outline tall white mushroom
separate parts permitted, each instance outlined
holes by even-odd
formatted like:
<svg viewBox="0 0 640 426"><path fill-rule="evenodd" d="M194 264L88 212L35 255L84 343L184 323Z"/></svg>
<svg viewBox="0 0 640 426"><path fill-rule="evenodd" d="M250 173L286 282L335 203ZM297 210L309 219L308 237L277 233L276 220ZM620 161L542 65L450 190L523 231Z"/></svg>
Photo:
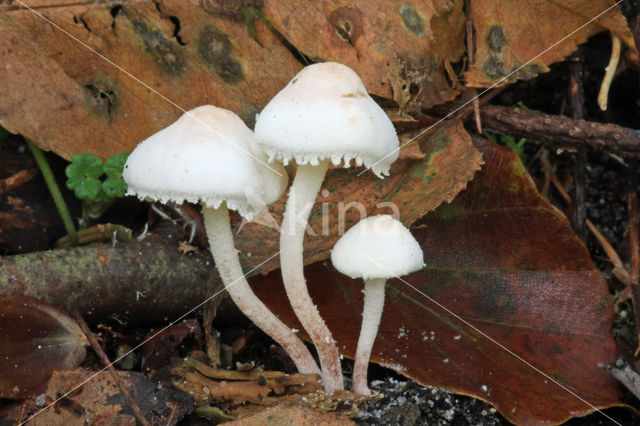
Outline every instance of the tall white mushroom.
<svg viewBox="0 0 640 426"><path fill-rule="evenodd" d="M358 166L364 165L380 177L388 173L391 164L397 159L399 142L394 127L385 113L368 94L363 82L353 70L339 63L318 63L305 68L292 79L290 83L275 96L258 116L255 129L257 142L263 147L270 161L278 160L287 165L293 158L298 166L294 181L290 189L281 229L280 252L282 276L287 295L298 318L310 336L319 354L325 391L330 392L344 388L338 350L330 332L309 295L303 271L303 238L309 215L321 186L330 161L335 165L343 164L349 168L353 159Z"/></svg>
<svg viewBox="0 0 640 426"><path fill-rule="evenodd" d="M357 346L352 383L352 390L356 393L368 395L370 391L367 385L367 369L373 345L378 331L384 304L386 279L402 276L423 268L423 253L419 244L405 226L390 215L378 215L369 217L359 222L347 231L335 245L331 254L332 263L338 271L354 279L362 278L364 282L364 308L360 335Z"/></svg>
<svg viewBox="0 0 640 426"><path fill-rule="evenodd" d="M226 289L234 302L246 316L284 348L291 357L299 371L306 374L321 373L314 359L302 341L263 304L252 291L244 276L237 254L230 225L228 209L236 210L249 221L260 208L279 199L286 189L288 175L282 166L270 168L260 163L267 158L255 143L252 132L237 115L230 111L212 106L201 106L186 113L174 123L140 143L128 158L124 168L123 177L128 186L128 194L161 202L173 201L179 203L186 201L201 204L211 252ZM262 205L255 205L262 199Z"/></svg>

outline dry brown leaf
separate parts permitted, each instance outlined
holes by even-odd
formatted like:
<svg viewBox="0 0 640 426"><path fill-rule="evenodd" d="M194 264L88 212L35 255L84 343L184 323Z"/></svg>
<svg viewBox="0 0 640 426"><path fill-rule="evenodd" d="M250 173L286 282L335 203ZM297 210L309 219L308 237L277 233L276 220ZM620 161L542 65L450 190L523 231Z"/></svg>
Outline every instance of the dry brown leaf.
<svg viewBox="0 0 640 426"><path fill-rule="evenodd" d="M597 363L611 363L620 355L611 332L614 313L606 281L592 263L587 249L575 235L567 218L540 195L518 156L509 149L476 137L476 145L483 153L487 165L451 204L441 206L421 219L410 229L424 251L425 268L407 276L387 281L387 297L371 359L423 384L478 398L490 402L510 421L519 425L557 424L599 409L621 405L621 388ZM353 280L335 270L329 262L318 262L304 269L310 294L339 345L342 355L353 356L356 350L362 310L362 279ZM259 297L285 322L295 328L300 327L290 307L282 302L285 297L280 272L276 271L266 276L252 278L253 287Z"/></svg>
<svg viewBox="0 0 640 426"><path fill-rule="evenodd" d="M251 126L258 111L304 66L293 54L299 51L317 60L336 60L352 66L362 75L370 93L398 101L402 114L454 98L460 88L450 86L445 76L445 65L459 60L463 53L463 18L461 2L421 2L414 0L401 5L391 2L334 2L291 1L231 2L160 0L152 2L128 1L117 3L35 0L26 2L34 11L25 10L18 2L0 3L0 61L6 71L0 81L0 124L13 132L25 135L47 150L51 150L68 159L72 154L87 151L103 157L134 149L137 143L174 121L185 111L201 104L213 104L235 111ZM281 32L288 41L270 30L269 26ZM269 25L259 18L271 20Z"/></svg>
<svg viewBox="0 0 640 426"><path fill-rule="evenodd" d="M369 91L373 94L396 101L402 111L415 111L453 99L459 93L460 87L451 87L446 78L445 63L458 62L464 51L464 14L462 8L463 2L422 1L412 0L400 3L383 1L351 0L335 0L319 2L311 0L265 1L264 13L277 29L303 54L312 59L339 61L355 69L362 77Z"/></svg>
<svg viewBox="0 0 640 426"><path fill-rule="evenodd" d="M36 426L89 424L122 425L136 425L136 420L124 397L108 371L95 373L80 368L72 371L55 371L49 383L45 394L47 404L56 401L55 405L37 413L27 424ZM170 417L173 425L193 409L192 405L186 398L176 395L174 390L159 388L144 375L133 372L118 372L122 385L129 389L148 420L154 419L155 424L167 424ZM26 413L31 416L36 413Z"/></svg>
<svg viewBox="0 0 640 426"><path fill-rule="evenodd" d="M262 23L255 26L260 44L250 37L241 13L228 16L212 13L193 1L124 2L117 4L101 2L85 3L47 0L25 2L62 29L124 70L120 70L34 13L21 7L18 3L0 4L0 61L6 71L0 81L0 124L9 130L29 137L44 149L51 150L68 159L72 154L87 151L105 157L124 151L131 151L140 141L176 120L184 110L208 103L231 109L250 123L261 108L302 66ZM180 22L178 35L175 19Z"/></svg>
<svg viewBox="0 0 640 426"><path fill-rule="evenodd" d="M75 368L84 360L88 343L87 339L74 319L54 306L32 297L24 296L0 298L0 398L23 399L43 391L49 378L54 370Z"/></svg>
<svg viewBox="0 0 640 426"><path fill-rule="evenodd" d="M570 54L582 43L595 34L608 30L613 32L628 46L634 46L634 40L626 21L619 8L615 7L565 40L566 37L612 6L614 2L607 0L567 0L560 2L548 0L517 0L513 1L475 0L471 2L472 18L475 30L476 52L476 63L465 75L467 86L478 87L487 87L502 79L540 54L540 56L504 81L508 83L519 79L530 79L541 73L549 70L549 65L562 59Z"/></svg>
<svg viewBox="0 0 640 426"><path fill-rule="evenodd" d="M355 423L347 418L333 413L322 413L306 407L298 406L278 406L274 407L270 407L254 415L225 423L224 424L230 426L284 426L307 425L346 426L355 425Z"/></svg>

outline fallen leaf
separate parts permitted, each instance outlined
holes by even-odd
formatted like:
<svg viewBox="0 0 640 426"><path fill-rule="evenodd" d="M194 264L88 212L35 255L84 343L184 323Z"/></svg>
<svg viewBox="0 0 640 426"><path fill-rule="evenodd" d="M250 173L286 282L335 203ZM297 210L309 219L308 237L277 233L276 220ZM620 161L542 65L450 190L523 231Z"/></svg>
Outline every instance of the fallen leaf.
<svg viewBox="0 0 640 426"><path fill-rule="evenodd" d="M595 410L620 404L621 388L610 376L597 367L598 363L610 363L616 359L617 351L611 332L613 312L605 280L591 262L586 248L575 236L565 216L540 196L522 164L512 151L478 139L475 144L483 153L486 164L466 190L462 191L451 204L444 204L415 224L411 230L423 248L426 266L422 271L388 282L386 305L371 359L421 383L476 397L491 403L510 421L521 425L564 422L571 417L585 415ZM363 283L340 274L325 261L306 267L305 274L311 295L345 355L354 356L360 325ZM279 272L274 272L263 278L253 278L254 291L285 321L299 328L287 304ZM482 331L483 335L456 317L462 318ZM414 193L414 202L418 203L422 195Z"/></svg>
<svg viewBox="0 0 640 426"><path fill-rule="evenodd" d="M166 0L151 2L71 2L59 1L29 1L30 11L17 2L0 3L0 61L7 71L0 80L0 125L30 138L45 150L52 150L68 160L73 154L87 151L104 158L122 152L129 152L142 140L173 122L185 111L203 104L212 104L232 110L252 126L256 113L303 67L300 51L317 61L334 60L353 66L363 77L369 91L373 94L397 101L401 115L454 98L461 88L448 81L445 70L449 63L459 61L464 51L464 19L461 2L421 2L412 0L401 5L387 2L325 2L320 5L310 1L219 2Z"/></svg>
<svg viewBox="0 0 640 426"><path fill-rule="evenodd" d="M460 60L464 52L464 29L465 21L462 2L422 1L412 0L399 3L395 2L356 0L332 0L319 3L312 0L265 1L263 12L276 29L302 54L314 60L335 61L341 62L355 69L361 76L371 94L396 101L402 112L415 112L453 99L459 92L461 87L450 84L445 69L446 65Z"/></svg>
<svg viewBox="0 0 640 426"><path fill-rule="evenodd" d="M34 298L25 296L0 298L0 361L0 398L23 399L44 391L46 384L54 370L76 368L85 358L88 342L75 320L52 305Z"/></svg>
<svg viewBox="0 0 640 426"><path fill-rule="evenodd" d="M249 123L253 122L255 115L300 69L301 65L281 42L259 21L255 26L259 43L249 36L239 4L234 4L231 15L213 13L208 8L209 1L105 2L70 2L60 1L28 2L33 12L14 2L0 4L0 62L7 71L0 80L0 125L28 137L44 149L53 151L67 159L73 154L87 151L105 158L121 152L130 152L141 141L177 119L184 111L203 104L214 104L234 111Z"/></svg>
<svg viewBox="0 0 640 426"><path fill-rule="evenodd" d="M568 0L561 2L546 0L532 1L522 0L497 2L490 0L475 0L470 2L475 33L476 55L475 65L465 74L466 84L472 87L487 87L499 81L518 69L523 68L506 78L505 83L510 83L519 79L530 79L543 72L547 72L550 64L562 60L593 35L608 30L613 32L627 45L635 50L633 36L619 7L607 0ZM593 21L588 22L610 8L609 11Z"/></svg>
<svg viewBox="0 0 640 426"><path fill-rule="evenodd" d="M322 413L306 407L294 406L277 406L269 407L254 415L225 423L227 426L271 426L294 425L315 425L338 426L344 426L355 425L355 423L347 418L333 413Z"/></svg>
<svg viewBox="0 0 640 426"><path fill-rule="evenodd" d="M28 413L25 419L33 415L27 424L37 426L89 424L136 425L136 419L125 398L108 371L96 372L80 369L71 371L56 371L51 378L45 394L47 403L56 401L55 405L45 408L36 408L36 412ZM174 425L193 410L193 403L188 396L177 390L159 387L142 374L134 372L118 372L121 384L128 389L148 420L155 424Z"/></svg>

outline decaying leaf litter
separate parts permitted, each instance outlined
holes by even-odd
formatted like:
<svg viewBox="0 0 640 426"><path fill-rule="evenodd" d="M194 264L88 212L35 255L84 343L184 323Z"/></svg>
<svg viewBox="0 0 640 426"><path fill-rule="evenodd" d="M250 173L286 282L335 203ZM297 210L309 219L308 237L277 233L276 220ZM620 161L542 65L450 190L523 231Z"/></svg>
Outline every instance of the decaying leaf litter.
<svg viewBox="0 0 640 426"><path fill-rule="evenodd" d="M389 113L405 126L408 121L407 114L411 113L418 117L418 122L429 121L428 107L452 99L464 88L459 80L450 79L457 73L451 65L464 54L464 16L460 5L450 8L426 8L422 5L411 4L389 14L388 21L379 22L378 9L350 5L332 4L323 6L323 11L312 5L297 5L288 9L281 8L281 3L253 4L247 7L255 19L247 20L243 11L231 10L225 5L219 7L208 2L204 2L201 9L186 7L176 2L158 2L157 7L148 7L144 4L136 5L123 4L118 8L110 10L102 5L82 6L71 6L55 9L50 12L71 18L77 14L81 19L60 19L61 24L65 23L92 47L116 46L113 42L113 34L122 40L137 38L137 48L144 53L134 58L120 50L119 54L128 59L128 63L145 62L150 66L144 69L164 68L165 74L153 76L151 72L144 73L144 77L157 78L158 83L153 87L168 88L184 87L184 81L194 82L214 80L211 84L220 90L208 89L201 95L193 92L176 94L176 99L185 101L185 107L202 103L217 103L243 113L249 121L271 95L266 95L258 100L252 99L253 113L247 113L233 104L244 97L227 96L214 97L221 93L242 93L246 96L257 96L247 89L256 86L255 70L258 63L268 64L267 60L274 61L276 56L271 53L277 49L290 61L283 61L278 69L282 72L280 84L266 90L273 95L301 65L297 58L315 60L338 60L354 67L363 77L369 91L381 97L394 100L397 105L390 104ZM83 85L87 76L97 70L121 85L125 79L119 72L113 77L114 69L107 70L95 57L79 49L68 39L60 42L57 46L46 46L38 39L38 53L50 53L34 62L14 59L33 55L23 49L22 40L33 40L33 36L21 37L43 23L29 13L16 7L6 16L20 16L23 22L4 18L7 25L0 25L0 29L10 32L16 41L14 48L3 50L5 56L10 55L11 65L30 68L33 77L48 69L58 70L50 75L63 76L66 84L58 84L60 89L47 94L46 85L50 78L41 80L46 84L31 86L31 90L40 91L43 100L54 98L49 105L31 100L25 101L23 96L16 102L7 102L9 114L3 114L0 118L4 126L16 132L29 136L44 147L53 147L55 152L66 157L85 149L105 157L123 150L118 144L128 143L132 146L155 130L144 130L148 120L132 120L134 112L118 111L117 108L128 108L131 104L120 97L109 82L105 84L100 82ZM384 200L385 192L393 188L397 190L394 196L411 207L405 223L410 224L434 208L443 200L450 201L473 175L479 157L469 143L470 139L463 127L455 123L438 134L424 139L420 145L425 155L423 160L408 160L410 180L394 187L390 183L388 188L371 197L367 188L353 185L351 189L337 181L335 189L330 188L327 197L332 199L334 204L329 203L330 211L335 211L333 206L339 203L343 194L353 194L354 198L369 200L367 210L372 209L380 200ZM476 39L482 47L478 51L489 45L489 57L486 62L502 62L507 65L506 71L523 59L517 59L521 53L513 41L508 50L498 50L496 43L501 33L493 27L481 27L492 20L482 21L483 16L491 16L491 8L482 6L475 1L472 12L478 34L488 28L490 37ZM153 114L152 124L157 130L175 119L180 112L171 112L169 107L155 98L149 105L156 104L161 108L151 113L147 104L137 110L135 117L145 114ZM401 52L389 62L391 71L386 71L383 66L364 65L367 60L381 65L385 62L385 54L380 54L380 34L370 28L381 28L380 24L395 30L386 32L385 39L393 49L381 52ZM448 40L450 49L445 53L438 53L436 48L426 48L420 44L398 43L402 38L402 31L409 32L419 40ZM319 235L317 243L307 244L306 260L310 262L324 259L333 243ZM599 21L594 33L606 28L614 30L629 46L630 34L621 19L621 15L617 12L617 18ZM515 414L503 413L509 418L521 422L531 421L526 416L532 415L536 418L557 418L551 413L522 413L526 408L519 407ZM37 121L38 129L31 129L33 122L24 125L24 117L15 117L18 106L43 119ZM104 134L108 140L125 129L135 136L140 132L145 133L134 139L115 137L113 143L100 143L94 134ZM247 238L242 238L243 232L250 232L251 228L243 227L239 241L255 248L257 241L250 236L273 231L262 226ZM508 28L509 16L505 11L498 19L503 23L501 37L514 41L513 34L522 34ZM150 100L153 96L139 87L135 88L133 82L127 81L130 85L120 94L136 93L140 104L140 99ZM516 224L517 236L526 234L527 227L524 223L531 219L516 219L510 214L503 220ZM60 124L65 117L72 123L80 123L74 129L86 129L86 133L61 129ZM535 245L522 247L524 258L535 257L541 252ZM175 29L171 16L180 21L179 35L174 41L164 34L172 34L166 28ZM19 94L8 81L3 88L3 100ZM182 58L172 59L173 47L182 46L183 42L187 54ZM207 78L179 80L182 75L189 75L191 71L203 73ZM434 67L425 67L425 58L415 60L423 56L423 50L434 53L429 58ZM239 247L245 255L244 262L250 261L253 265L254 249L244 250ZM72 70L75 61L94 64L77 71ZM457 160L462 151L476 162L466 163ZM568 52L543 61L544 66L563 58ZM196 40L214 47L213 52L205 50L201 42L196 48ZM545 69L529 67L534 71L522 77L528 78ZM428 79L419 73L424 69L434 70ZM89 93L90 104L97 108L87 108L86 97L77 93ZM253 26L260 48L256 47L249 23ZM447 147L453 143L463 147L459 152ZM472 394L482 398L483 384ZM517 268L528 271L531 265L520 263ZM46 114L37 112L39 108L48 107L53 106ZM61 98L69 100L65 108L59 108ZM586 270L592 269L583 252L580 258L587 262ZM463 169L462 175L453 171L452 165ZM472 262L472 258L457 258L461 263ZM54 140L64 140L59 147L50 144ZM471 210L489 202L481 199ZM314 28L317 32L301 31L297 25L301 28ZM171 74L171 71L187 70L187 74ZM498 75L484 85L488 85L505 75ZM415 201L423 199L425 204L413 207ZM508 299L489 303L506 303L505 308L509 308ZM210 26L198 34L204 21ZM79 119L94 113L92 121ZM292 64L289 73L284 73L286 63ZM343 171L336 170L334 175L347 177ZM321 18L328 15L335 12L329 22ZM63 38L51 30L46 35ZM473 309L480 309L483 304L478 300ZM527 339L525 335L523 353L527 353ZM413 194L421 194L420 190L430 192L423 197ZM265 49L269 49L271 57L265 59ZM445 213L455 218L455 209ZM67 280L60 280L59 286L68 285ZM330 39L325 43L319 43L323 36ZM102 147L90 147L94 140ZM247 79L233 81L241 74ZM9 268L15 268L8 257L7 262ZM569 238L570 245L580 247L576 240L571 243ZM78 288L82 280L77 279L74 286ZM440 98L431 95L435 90L440 94ZM603 280L592 288L603 287ZM184 96L195 96L196 100L185 99ZM469 275L461 277L465 282L470 279ZM435 188L430 184L433 179L437 182ZM208 57L211 67L205 69ZM454 243L454 252L458 251L458 244ZM281 42L283 38L291 44L287 45ZM60 49L65 43L70 49ZM15 28L22 29L21 33L15 33ZM99 254L93 258L103 261ZM449 88L442 92L442 84ZM117 52L108 57L119 57ZM519 258L510 256L506 259L513 260ZM510 180L497 180L502 184ZM576 39L579 44L585 37ZM404 53L400 51L401 47L407 49ZM190 61L191 57L197 57L196 61ZM354 62L361 57L366 60ZM63 92L65 87L69 88L69 92ZM161 113L163 107L169 112ZM263 56L254 56L261 51ZM491 262L500 260L491 257ZM303 25L307 21L314 25ZM533 252L526 252L529 246ZM492 403L497 404L493 399L488 398ZM53 20L57 16L47 16ZM106 245L103 250L107 250L110 245ZM551 15L561 18L557 13ZM374 179L370 179L369 188ZM603 5L603 10L610 5ZM107 112L102 117L98 114ZM536 192L532 189L531 197ZM227 61L220 59L236 59ZM244 45L238 40L244 40ZM406 187L406 182L412 183ZM217 56L212 53L223 54Z"/></svg>

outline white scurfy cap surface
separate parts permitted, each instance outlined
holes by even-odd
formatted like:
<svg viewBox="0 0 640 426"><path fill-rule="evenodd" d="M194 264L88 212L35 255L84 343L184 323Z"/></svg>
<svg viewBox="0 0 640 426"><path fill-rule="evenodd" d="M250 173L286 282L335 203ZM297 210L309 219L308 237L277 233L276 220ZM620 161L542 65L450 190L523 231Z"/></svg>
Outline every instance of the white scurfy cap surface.
<svg viewBox="0 0 640 426"><path fill-rule="evenodd" d="M198 107L184 114L174 123L140 143L128 158L123 171L123 177L128 186L128 195L135 195L140 198L164 202L168 201L202 203L209 207L217 208L225 200L229 209L237 210L241 215L249 219L266 204L276 201L285 192L288 178L284 167L272 164L266 167L266 156L255 143L252 132L235 113L227 110L208 105Z"/></svg>
<svg viewBox="0 0 640 426"><path fill-rule="evenodd" d="M280 160L286 165L292 158L299 164L317 164L319 160L330 159L335 166L343 162L348 168L352 159L356 164L371 167L374 173L379 176L388 174L390 166L397 158L399 142L394 128L389 118L368 94L360 77L348 67L338 63L328 62L315 64L306 67L292 79L290 83L271 100L257 118L255 130L257 140L269 157L269 161Z"/></svg>
<svg viewBox="0 0 640 426"><path fill-rule="evenodd" d="M410 232L401 222L388 215L377 215L363 219L347 231L334 246L331 255L333 266L340 272L354 279L359 278L367 279L374 278L391 278L405 275L423 268L424 266L422 249Z"/></svg>

